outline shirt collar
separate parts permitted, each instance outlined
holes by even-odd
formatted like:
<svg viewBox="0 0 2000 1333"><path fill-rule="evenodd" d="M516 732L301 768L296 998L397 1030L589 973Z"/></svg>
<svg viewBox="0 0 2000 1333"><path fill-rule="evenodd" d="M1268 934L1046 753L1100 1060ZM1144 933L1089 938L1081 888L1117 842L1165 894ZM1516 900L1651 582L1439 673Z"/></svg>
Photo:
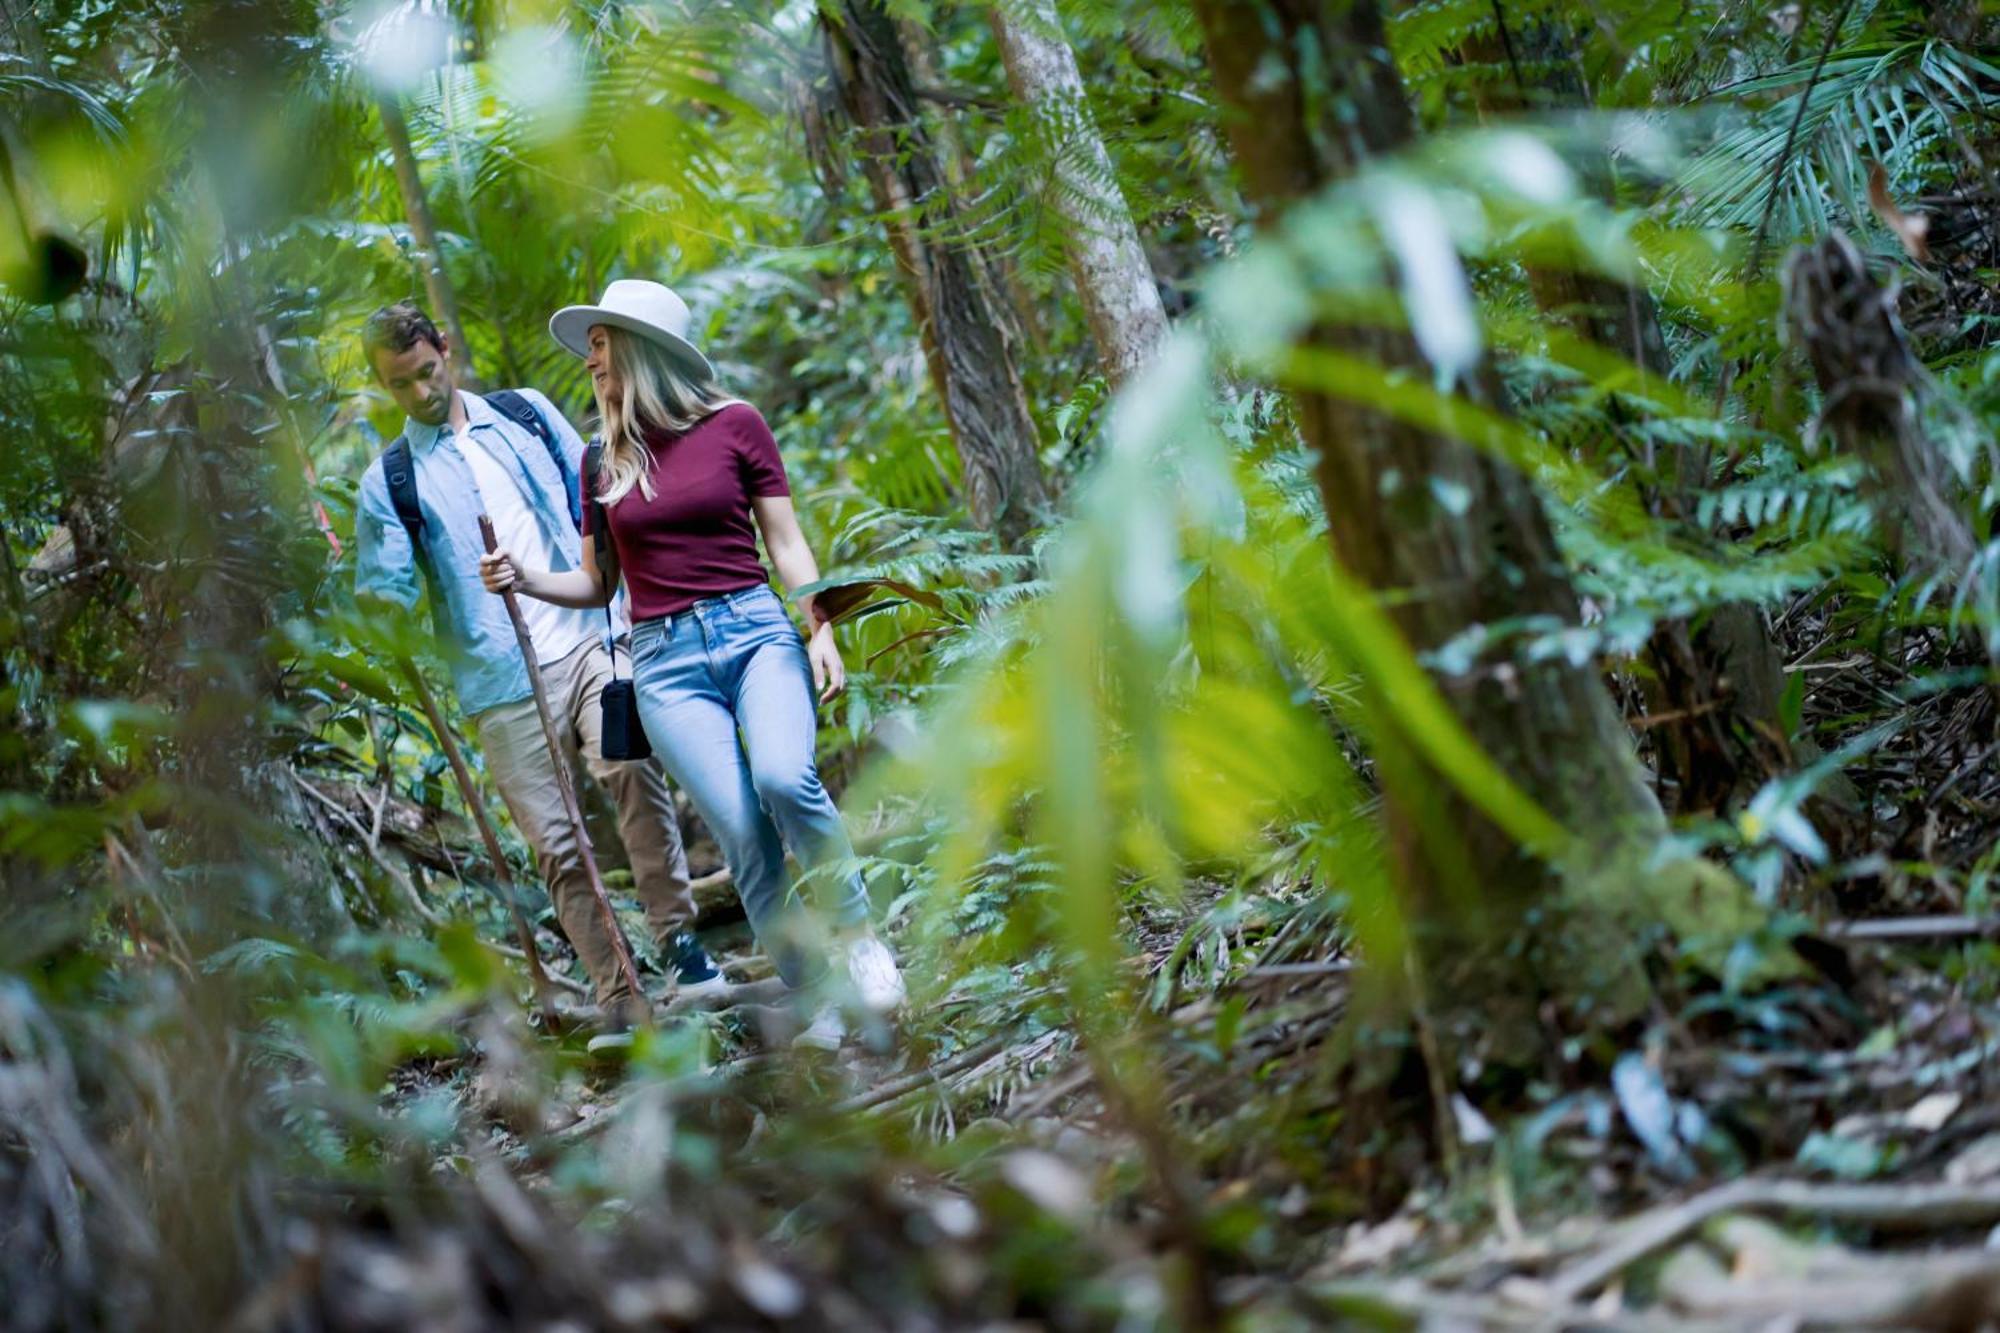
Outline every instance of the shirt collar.
<svg viewBox="0 0 2000 1333"><path fill-rule="evenodd" d="M449 423L439 426L431 426L406 417L403 434L414 450L429 451L450 430ZM468 430L493 424L497 419L494 411L481 396L455 388L455 392L466 414Z"/></svg>

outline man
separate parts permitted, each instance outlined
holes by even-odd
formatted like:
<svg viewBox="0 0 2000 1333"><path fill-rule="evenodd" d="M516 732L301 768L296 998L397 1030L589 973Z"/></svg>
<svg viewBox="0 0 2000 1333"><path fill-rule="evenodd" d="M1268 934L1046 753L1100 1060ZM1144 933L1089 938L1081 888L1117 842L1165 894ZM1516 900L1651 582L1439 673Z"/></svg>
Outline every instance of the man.
<svg viewBox="0 0 2000 1333"><path fill-rule="evenodd" d="M357 513L357 593L414 606L421 572L429 584L436 624L446 640L461 707L473 718L489 771L537 861L565 932L591 976L607 1026L615 1030L634 1022L643 1004L617 966L613 940L592 892L535 706L529 679L504 603L481 586L477 564L484 548L477 517L490 516L502 547L555 569L580 568L579 504L584 443L547 398L531 389L483 397L455 388L445 338L415 303L398 303L374 312L363 329L363 349L378 380L407 416L402 436L363 474ZM648 923L682 992L720 990L725 983L690 930L695 910L675 808L661 772L651 761L611 761L602 757L600 692L615 674L608 615L523 599L520 604L570 769L587 770L611 794ZM619 675L631 675L619 650Z"/></svg>

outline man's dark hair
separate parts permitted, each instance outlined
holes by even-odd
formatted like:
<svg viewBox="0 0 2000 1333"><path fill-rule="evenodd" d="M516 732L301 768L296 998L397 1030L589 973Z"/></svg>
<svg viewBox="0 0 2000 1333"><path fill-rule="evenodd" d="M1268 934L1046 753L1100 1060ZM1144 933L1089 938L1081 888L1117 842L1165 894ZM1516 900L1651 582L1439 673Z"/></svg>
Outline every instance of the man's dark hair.
<svg viewBox="0 0 2000 1333"><path fill-rule="evenodd" d="M442 353L444 349L443 340L435 324L415 302L404 301L382 307L369 316L363 327L362 337L364 353L372 366L375 353L383 349L399 355L423 340Z"/></svg>

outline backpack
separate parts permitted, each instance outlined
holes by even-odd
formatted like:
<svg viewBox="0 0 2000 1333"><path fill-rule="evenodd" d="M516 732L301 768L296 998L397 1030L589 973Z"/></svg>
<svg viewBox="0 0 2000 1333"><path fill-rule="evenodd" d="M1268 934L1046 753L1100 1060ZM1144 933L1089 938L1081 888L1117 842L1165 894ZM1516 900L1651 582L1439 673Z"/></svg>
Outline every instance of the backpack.
<svg viewBox="0 0 2000 1333"><path fill-rule="evenodd" d="M434 615L441 608L431 564L422 541L424 522L418 498L408 438L399 434L382 455L386 483L395 512L409 536L416 560L430 588ZM560 475L568 476L558 440L535 407L520 392L504 390L483 396L485 401L517 424L531 431L543 444ZM587 448L582 470L583 477L593 479L590 489L591 503L596 506L594 480L603 445L594 442ZM594 545L601 569L606 551L605 519L600 507L595 514ZM568 498L572 521L581 527L581 508L578 495L572 491Z"/></svg>

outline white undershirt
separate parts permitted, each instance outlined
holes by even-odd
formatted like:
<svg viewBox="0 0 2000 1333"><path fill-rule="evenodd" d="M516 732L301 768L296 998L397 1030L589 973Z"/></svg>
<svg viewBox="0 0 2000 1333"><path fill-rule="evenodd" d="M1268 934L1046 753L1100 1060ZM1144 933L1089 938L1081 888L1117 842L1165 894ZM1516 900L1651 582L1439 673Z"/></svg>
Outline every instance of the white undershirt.
<svg viewBox="0 0 2000 1333"><path fill-rule="evenodd" d="M513 477L468 429L454 436L460 451L470 466L488 517L492 520L499 548L511 555L518 569L548 570L555 567L551 544ZM564 607L524 595L517 599L540 665L555 662L569 655L583 642L600 634L602 612Z"/></svg>

